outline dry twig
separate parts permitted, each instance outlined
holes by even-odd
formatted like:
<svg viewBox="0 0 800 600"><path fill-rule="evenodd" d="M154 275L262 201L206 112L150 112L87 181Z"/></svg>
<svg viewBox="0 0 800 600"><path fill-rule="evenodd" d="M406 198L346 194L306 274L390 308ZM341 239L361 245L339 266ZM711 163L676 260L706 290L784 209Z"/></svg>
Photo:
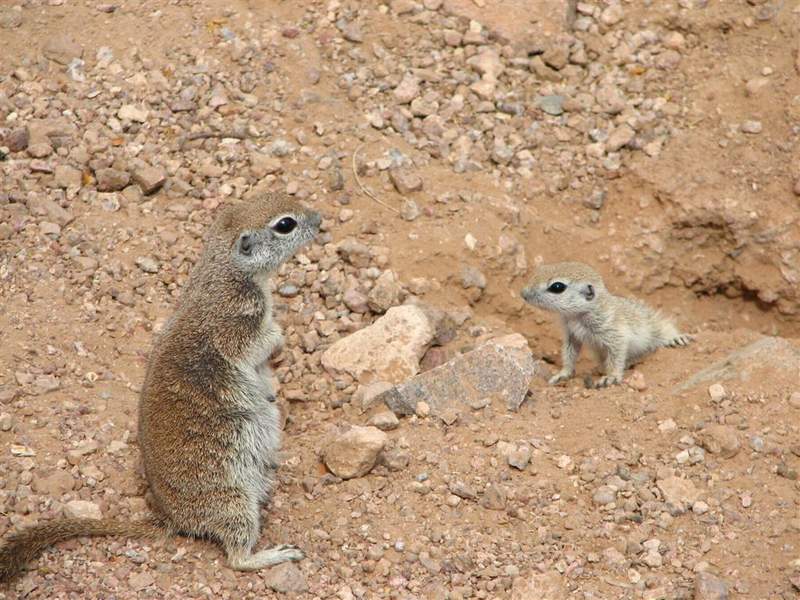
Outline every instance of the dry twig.
<svg viewBox="0 0 800 600"><path fill-rule="evenodd" d="M187 142L203 139L220 139L229 138L242 140L252 138L256 138L267 137L264 135L256 135L250 134L243 130L235 130L231 131L223 131L219 132L215 131L205 131L188 133L182 138L179 144L179 149L182 149Z"/></svg>
<svg viewBox="0 0 800 600"><path fill-rule="evenodd" d="M355 180L363 193L380 205L400 215L400 211L377 198L370 190L366 188L360 179L357 172L356 161L358 153L364 145L362 142L354 151L352 157L352 169Z"/></svg>

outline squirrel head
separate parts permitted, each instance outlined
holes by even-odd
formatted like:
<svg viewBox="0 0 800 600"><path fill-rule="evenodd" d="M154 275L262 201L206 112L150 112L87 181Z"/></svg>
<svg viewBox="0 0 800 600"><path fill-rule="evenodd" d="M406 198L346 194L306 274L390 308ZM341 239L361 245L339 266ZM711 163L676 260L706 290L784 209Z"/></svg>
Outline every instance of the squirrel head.
<svg viewBox="0 0 800 600"><path fill-rule="evenodd" d="M320 228L321 217L318 213L303 207L297 202L280 194L267 194L253 201L238 203L224 208L212 227L207 240L207 248L218 258L228 258L238 272L248 276L274 272L301 247L313 240Z"/></svg>
<svg viewBox="0 0 800 600"><path fill-rule="evenodd" d="M521 292L522 298L529 304L567 316L576 316L590 312L606 292L602 277L590 267L582 263L572 262L565 262L539 266L529 284Z"/></svg>

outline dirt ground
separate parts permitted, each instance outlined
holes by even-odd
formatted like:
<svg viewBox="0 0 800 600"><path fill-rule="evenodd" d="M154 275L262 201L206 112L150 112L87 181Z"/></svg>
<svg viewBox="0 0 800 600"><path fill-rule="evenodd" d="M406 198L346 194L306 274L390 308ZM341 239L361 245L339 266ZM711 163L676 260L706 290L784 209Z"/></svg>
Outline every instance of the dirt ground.
<svg viewBox="0 0 800 600"><path fill-rule="evenodd" d="M245 574L229 570L218 547L200 540L79 539L50 550L0 598L261 598L292 594L305 598L489 599L598 598L796 598L800 589L800 361L790 350L733 363L734 374L679 389L692 375L767 335L800 342L800 2L755 0L593 1L535 6L505 0L444 1L127 0L116 4L67 0L12 0L0 3L0 536L26 524L59 517L74 500L91 501L107 517L133 518L145 510L136 436L136 405L152 338L173 311L217 207L268 190L286 191L323 213L325 234L278 275L276 301L288 343L275 368L287 417L280 485L264 516L261 544L296 543L308 556L295 566ZM447 425L433 418L400 418L383 462L364 477L341 481L327 473L318 452L344 424L366 424L372 416L350 400L360 383L325 373L319 357L331 343L377 318L384 308L357 306L389 269L401 286L393 302L418 301L448 310L459 324L451 341L428 352L422 368L467 350L489 336L519 331L552 371L560 364L557 319L525 305L518 294L537 263L576 259L595 265L615 293L637 296L676 319L697 341L686 349L660 350L638 365L622 387L586 391L579 379L553 388L540 376L517 414L492 405ZM509 466L499 441L530 449L531 461L523 470ZM665 490L676 477L691 487L683 501L669 502ZM357 240L367 248L364 258L340 250L343 240ZM594 367L588 355L579 361L580 376Z"/></svg>

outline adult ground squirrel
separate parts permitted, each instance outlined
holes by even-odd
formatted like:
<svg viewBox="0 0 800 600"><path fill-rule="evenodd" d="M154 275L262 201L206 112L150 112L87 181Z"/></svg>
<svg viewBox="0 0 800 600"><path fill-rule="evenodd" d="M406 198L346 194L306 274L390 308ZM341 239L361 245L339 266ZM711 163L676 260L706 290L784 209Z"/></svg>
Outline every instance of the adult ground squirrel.
<svg viewBox="0 0 800 600"><path fill-rule="evenodd" d="M561 314L564 333L562 352L562 369L548 381L553 385L574 376L576 361L584 342L593 348L602 362L605 375L594 384L587 380L589 387L602 387L621 383L625 369L644 356L661 347L683 346L691 342L691 337L681 333L672 322L657 311L637 300L612 295L606 288L600 275L589 266L575 261L539 266L530 283L520 294L527 303Z"/></svg>
<svg viewBox="0 0 800 600"><path fill-rule="evenodd" d="M280 441L279 414L265 361L282 342L282 331L273 320L269 276L301 246L311 241L319 230L321 217L282 197L268 196L254 202L225 207L207 234L204 251L187 283L178 308L154 342L139 405L139 442L154 515L145 521L61 519L26 528L11 535L0 549L0 582L11 579L48 546L71 537L106 535L147 536L178 534L214 539L222 546L232 569L251 570L303 557L301 550L283 545L253 553L260 531L260 508L274 488Z"/></svg>

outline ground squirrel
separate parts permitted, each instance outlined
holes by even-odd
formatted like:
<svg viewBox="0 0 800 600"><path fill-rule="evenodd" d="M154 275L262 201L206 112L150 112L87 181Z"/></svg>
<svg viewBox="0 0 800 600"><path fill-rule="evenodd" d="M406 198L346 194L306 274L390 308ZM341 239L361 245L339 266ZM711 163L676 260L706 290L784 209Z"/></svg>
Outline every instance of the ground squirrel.
<svg viewBox="0 0 800 600"><path fill-rule="evenodd" d="M574 374L576 361L584 342L595 350L604 367L604 375L595 385L586 380L589 387L603 387L620 383L625 369L642 357L661 347L683 346L691 342L691 337L681 333L669 319L637 300L612 295L606 288L600 275L589 266L575 261L539 266L530 283L521 293L523 299L528 303L560 314L564 331L564 340L562 350L563 369L549 380L552 385L571 378Z"/></svg>
<svg viewBox="0 0 800 600"><path fill-rule="evenodd" d="M186 286L178 308L154 342L139 406L139 439L153 516L143 521L61 519L26 528L11 535L0 549L0 581L8 581L48 546L71 537L105 535L146 536L177 534L209 538L221 544L233 569L252 570L304 556L298 548L283 545L252 553L260 532L260 508L274 488L280 441L279 413L265 361L282 342L282 331L273 320L269 276L301 246L311 241L320 228L320 216L283 197L267 196L257 201L225 207L208 232L203 253Z"/></svg>

